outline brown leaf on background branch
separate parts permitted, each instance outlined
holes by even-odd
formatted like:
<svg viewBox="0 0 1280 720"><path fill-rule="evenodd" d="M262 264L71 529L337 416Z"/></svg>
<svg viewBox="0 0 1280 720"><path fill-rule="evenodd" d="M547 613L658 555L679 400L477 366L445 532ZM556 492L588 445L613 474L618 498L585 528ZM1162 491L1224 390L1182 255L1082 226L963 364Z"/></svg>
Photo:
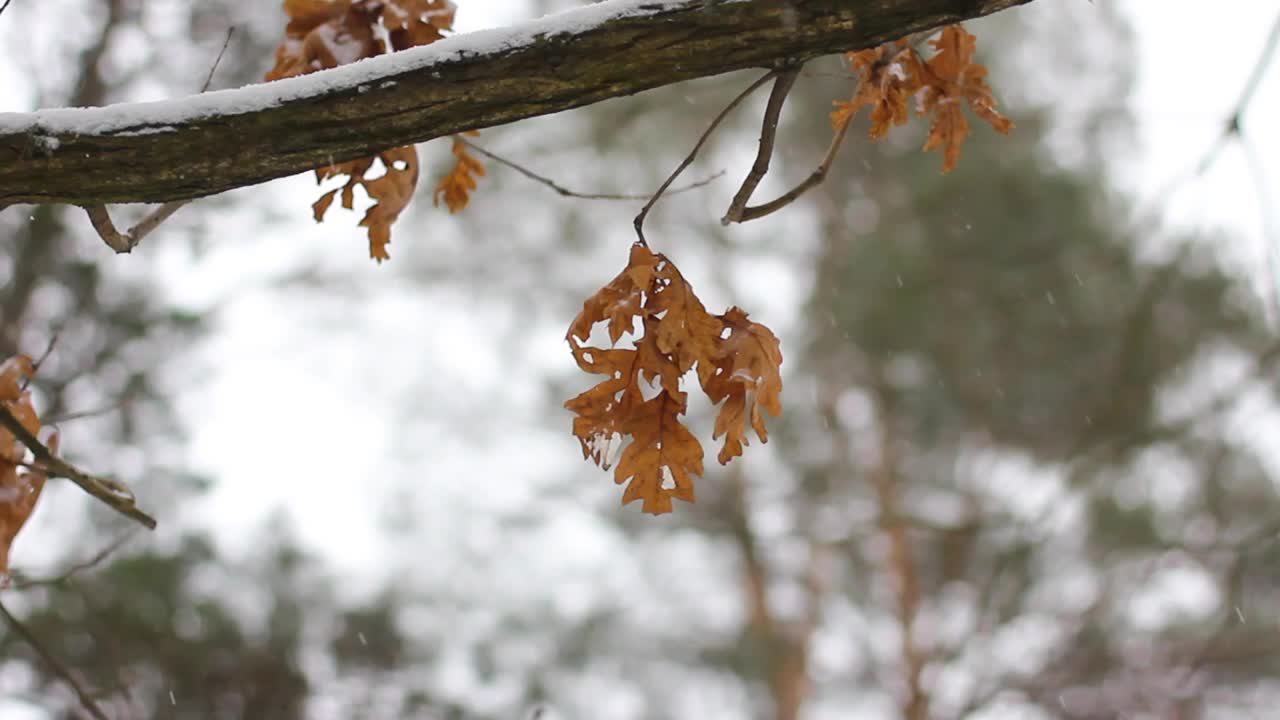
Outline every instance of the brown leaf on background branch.
<svg viewBox="0 0 1280 720"><path fill-rule="evenodd" d="M284 6L289 19L285 39L276 51L276 65L265 75L268 81L311 73L383 54L389 50L381 35L389 39L392 51L431 43L443 38L443 32L451 29L456 7L448 0L285 0ZM349 180L342 188L325 193L313 205L314 218L320 222L340 191L343 208L353 209L353 189L362 186L373 203L359 225L368 228L371 257L379 262L388 259L391 226L412 199L419 175L418 159L413 145L384 151L373 157L316 169L317 180L348 174ZM381 161L387 172L377 177L367 177L376 159Z"/></svg>
<svg viewBox="0 0 1280 720"><path fill-rule="evenodd" d="M953 169L959 158L961 145L969 133L968 122L960 108L960 101L965 100L976 115L986 121L998 132L1006 134L1014 124L995 109L996 102L985 79L989 71L983 65L972 62L977 39L958 24L944 28L939 36L929 42L937 52L926 64L927 78L922 94L921 114L933 113L934 118L924 149L929 150L942 147L944 155L943 172Z"/></svg>
<svg viewBox="0 0 1280 720"><path fill-rule="evenodd" d="M970 129L960 103L967 102L973 112L1003 135L1013 128L1013 123L995 109L996 101L986 80L987 68L973 61L977 39L960 25L950 25L929 42L936 54L925 62L905 38L872 49L846 54L854 71L859 72L859 83L851 100L835 102L831 120L836 133L840 133L862 107L872 107L869 135L872 140L884 138L892 126L905 124L909 116L909 102L913 97L918 101L917 113L922 116L934 115L923 150L943 148L943 173L954 169Z"/></svg>
<svg viewBox="0 0 1280 720"><path fill-rule="evenodd" d="M693 477L703 474L703 448L679 418L688 410L688 394L680 390L680 379L692 369L712 403L725 401L716 424L716 437L726 434L726 450L719 455L722 464L741 454L749 421L763 442L767 439L761 407L776 416L781 412L781 355L776 337L767 328L748 320L745 312L733 307L722 316L711 316L671 260L637 243L623 272L585 301L566 336L577 364L586 372L608 377L564 404L574 414L573 433L579 440L585 457L608 471L617 450L622 452L615 471L615 483L627 483L623 504L642 499L642 511L657 514L672 512L672 499L694 501ZM633 348L584 346L597 324L603 324L613 347L627 334L633 335Z"/></svg>

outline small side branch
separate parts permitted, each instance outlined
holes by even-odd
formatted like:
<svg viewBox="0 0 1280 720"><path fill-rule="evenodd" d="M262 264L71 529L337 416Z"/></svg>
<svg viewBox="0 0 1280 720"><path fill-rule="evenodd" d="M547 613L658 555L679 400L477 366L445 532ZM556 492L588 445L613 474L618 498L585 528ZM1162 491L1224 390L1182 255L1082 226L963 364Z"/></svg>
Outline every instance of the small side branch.
<svg viewBox="0 0 1280 720"><path fill-rule="evenodd" d="M175 201L160 205L125 233L120 233L116 228L105 206L101 205L85 206L84 208L94 229L107 245L118 254L129 254L142 239L189 201Z"/></svg>
<svg viewBox="0 0 1280 720"><path fill-rule="evenodd" d="M835 132L823 159L817 168L797 186L772 201L753 206L747 205L756 188L768 170L775 144L778 120L787 95L799 72L798 68L790 72L790 77L780 75L774 87L764 119L756 160L721 221L724 225L745 222L766 216L789 205L810 189L823 182L841 148L851 123L843 123Z"/></svg>
<svg viewBox="0 0 1280 720"><path fill-rule="evenodd" d="M157 524L156 520L136 507L136 501L133 492L121 482L89 474L58 457L14 416L8 407L0 402L0 423L31 451L39 468L53 477L60 477L70 480L91 495L123 515L132 519L149 529L154 529Z"/></svg>
<svg viewBox="0 0 1280 720"><path fill-rule="evenodd" d="M96 720L109 720L105 713L85 687L77 680L67 667L52 654L36 636L0 602L0 615L18 636L22 638L35 651L54 673L70 686L85 711Z"/></svg>
<svg viewBox="0 0 1280 720"><path fill-rule="evenodd" d="M87 560L75 564L55 576L40 578L30 578L20 577L11 584L8 589L15 591L25 590L37 587L60 586L67 582L77 575L97 567L133 537L132 532L120 536Z"/></svg>
<svg viewBox="0 0 1280 720"><path fill-rule="evenodd" d="M633 221L640 245L648 246L643 231L643 223L648 213L678 176L691 164L704 144L722 121L753 92L765 83L778 75L778 71L770 71L751 84L730 102L713 120L701 136L690 152L649 199Z"/></svg>
<svg viewBox="0 0 1280 720"><path fill-rule="evenodd" d="M726 225L741 218L743 211L759 183L768 172L773 152L780 115L786 99L798 76L800 68L796 67L779 73L776 78L765 110L757 154L752 167L732 201L721 223Z"/></svg>
<svg viewBox="0 0 1280 720"><path fill-rule="evenodd" d="M535 172L513 161L486 149L460 135L453 136L469 148L491 160L509 168L530 179L546 186L561 196L589 200L644 200L649 198L650 194L630 194L586 193L568 189L550 178ZM724 175L724 171L720 171L703 179L675 189L670 190L668 194L675 194L705 186Z"/></svg>

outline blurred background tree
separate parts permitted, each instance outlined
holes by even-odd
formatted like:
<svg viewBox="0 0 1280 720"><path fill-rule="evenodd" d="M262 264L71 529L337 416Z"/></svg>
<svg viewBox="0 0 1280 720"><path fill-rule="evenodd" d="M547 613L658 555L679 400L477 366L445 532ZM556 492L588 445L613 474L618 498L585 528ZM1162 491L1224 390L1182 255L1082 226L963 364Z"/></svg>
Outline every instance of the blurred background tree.
<svg viewBox="0 0 1280 720"><path fill-rule="evenodd" d="M56 208L0 214L11 271L1 307L6 350L38 351L63 327L38 389L55 415L106 405L122 409L66 428L95 467L145 479L144 497L172 509L179 529L156 540L135 540L100 565L53 584L22 585L0 597L95 694L110 717L515 718L544 702L550 718L723 718L1204 717L1269 706L1279 649L1271 613L1279 504L1264 450L1240 430L1241 407L1272 413L1276 342L1249 291L1214 259L1225 238L1166 231L1115 188L1114 163L1124 161L1133 128L1125 110L1133 65L1128 27L1107 7L1039 3L971 25L1015 132L1002 138L978 127L955 172L942 176L917 127L870 145L857 125L828 181L778 216L725 230L718 224L729 181L664 199L646 227L655 248L673 255L712 309L740 303L783 335L788 409L771 443L699 481L699 502L658 521L616 506L621 492L593 468L577 465L560 402L581 388L559 338L581 299L613 275L625 255L636 205L568 200L494 165L468 211L448 219L422 201L398 227L390 267L352 280L356 240L338 263L300 249L264 292L310 354L377 356L377 372L357 383L390 435L386 457L370 458L351 495L379 497L365 576L351 579L277 517L251 537L249 558L232 558L216 540L218 522L178 516L181 431L164 400L195 374L168 359L203 329L201 313L167 307L159 260L118 262ZM259 77L282 25L277 9L224 1L191 8L114 0L93 16L101 35L64 39L59 51L82 74L41 92L81 105L188 91L199 84L231 21L237 26L215 87ZM742 72L485 132L478 142L587 192L648 192L676 165L716 111L757 74ZM831 138L826 109L853 89L846 67L836 58L807 65L790 102L766 195L809 173ZM42 717L77 717L76 698L28 646L10 633L0 638L0 686ZM687 177L740 176L752 158L762 97L733 118ZM185 233L198 263L207 229L232 200L214 198L188 207L156 237ZM424 147L424 177L444 170L444 148ZM334 553L353 543L341 526L321 528ZM282 210L263 202L265 244Z"/></svg>

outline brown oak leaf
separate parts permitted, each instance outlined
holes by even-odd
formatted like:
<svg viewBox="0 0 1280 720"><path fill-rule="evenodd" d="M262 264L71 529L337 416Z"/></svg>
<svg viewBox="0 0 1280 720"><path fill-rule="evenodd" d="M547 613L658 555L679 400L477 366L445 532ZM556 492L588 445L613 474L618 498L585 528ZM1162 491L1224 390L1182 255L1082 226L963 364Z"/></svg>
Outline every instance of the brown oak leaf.
<svg viewBox="0 0 1280 720"><path fill-rule="evenodd" d="M31 515L46 480L44 473L23 468L22 464L27 454L27 448L6 428L0 426L0 578L7 577L11 546L18 533ZM18 355L0 364L0 402L26 429L36 435L40 430L41 424L31 400L30 392L23 390L20 383L33 375L33 364L28 356ZM56 433L50 442L50 449L56 452L57 438Z"/></svg>
<svg viewBox="0 0 1280 720"><path fill-rule="evenodd" d="M466 144L458 137L454 137L451 151L455 159L453 167L438 183L433 193L433 205L438 207L442 198L451 213L459 212L467 206L471 194L478 186L477 177L485 176L486 170L483 164L468 152Z"/></svg>
<svg viewBox="0 0 1280 720"><path fill-rule="evenodd" d="M316 221L321 221L337 194L341 193L343 208L353 209L355 188L360 185L374 203L369 207L359 225L367 228L370 246L370 257L379 262L390 258L386 247L390 242L390 227L411 201L419 176L419 165L415 146L409 145L382 152L376 156L385 170L384 174L371 178L366 176L373 166L373 158L365 158L345 163L320 168L315 171L318 182L340 175L349 175L344 187L324 193L313 205L313 214Z"/></svg>
<svg viewBox="0 0 1280 720"><path fill-rule="evenodd" d="M658 395L635 408L623 430L634 438L623 452L615 472L615 483L628 483L621 502L625 505L638 499L642 501L642 511L653 514L671 513L673 498L693 502L695 498L692 476L703 474L703 451L699 442L678 419L687 410L687 393L672 395L663 389Z"/></svg>
<svg viewBox="0 0 1280 720"><path fill-rule="evenodd" d="M918 55L908 47L906 40L899 40L870 49L846 54L853 69L861 72L859 83L851 100L834 102L835 110L830 114L833 128L841 132L861 108L868 106L872 108L869 135L874 141L883 138L893 126L905 124L909 118L909 100L921 87Z"/></svg>
<svg viewBox="0 0 1280 720"><path fill-rule="evenodd" d="M929 42L937 52L925 64L925 83L921 93L921 115L933 114L933 119L924 148L925 152L942 147L944 156L943 173L952 170L958 161L963 143L969 133L969 124L959 105L966 100L974 114L985 120L998 132L1006 135L1013 127L1013 123L995 109L996 102L986 79L988 72L985 66L973 62L977 39L959 24L945 27L938 36Z"/></svg>
<svg viewBox="0 0 1280 720"><path fill-rule="evenodd" d="M780 368L782 358L778 339L767 327L749 320L747 313L734 306L721 317L730 334L722 343L717 361L717 372L703 388L714 405L723 402L715 422L713 439L726 438L717 460L725 465L734 457L741 455L747 442L747 422L762 442L767 442L768 436L762 409L775 417L780 415L782 383Z"/></svg>

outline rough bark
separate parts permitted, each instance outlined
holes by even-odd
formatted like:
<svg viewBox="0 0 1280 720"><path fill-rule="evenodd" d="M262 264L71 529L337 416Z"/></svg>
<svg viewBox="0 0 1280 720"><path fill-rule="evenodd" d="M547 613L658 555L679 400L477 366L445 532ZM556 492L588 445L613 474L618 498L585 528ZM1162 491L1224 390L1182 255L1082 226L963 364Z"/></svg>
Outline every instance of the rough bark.
<svg viewBox="0 0 1280 720"><path fill-rule="evenodd" d="M29 128L19 133L0 129L0 207L17 202L90 204L169 201L204 196L364 156L383 149L571 109L665 85L752 67L768 67L831 53L868 47L903 35L999 11L1031 0L695 0L674 6L661 4L579 31L553 36L535 35L491 53L454 55L425 69L393 72L357 86L341 84L250 113L211 115L176 126L142 119L135 125L97 134L57 134ZM3 124L15 128L12 115Z"/></svg>

